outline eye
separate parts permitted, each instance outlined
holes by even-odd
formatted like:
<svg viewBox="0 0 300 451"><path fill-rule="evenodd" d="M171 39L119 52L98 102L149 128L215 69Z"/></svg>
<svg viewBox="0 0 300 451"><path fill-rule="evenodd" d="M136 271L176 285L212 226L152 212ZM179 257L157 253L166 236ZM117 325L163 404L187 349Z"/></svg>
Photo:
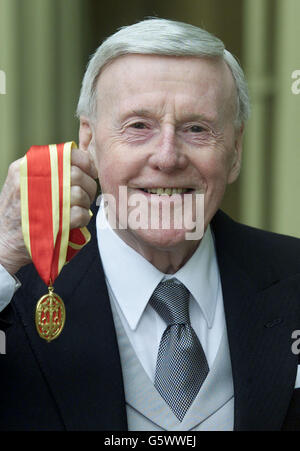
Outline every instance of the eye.
<svg viewBox="0 0 300 451"><path fill-rule="evenodd" d="M142 122L136 122L130 125L131 128L139 129L143 129L147 128L146 124Z"/></svg>
<svg viewBox="0 0 300 451"><path fill-rule="evenodd" d="M193 133L200 133L204 131L205 131L205 129L199 125L194 125L190 127L189 130Z"/></svg>

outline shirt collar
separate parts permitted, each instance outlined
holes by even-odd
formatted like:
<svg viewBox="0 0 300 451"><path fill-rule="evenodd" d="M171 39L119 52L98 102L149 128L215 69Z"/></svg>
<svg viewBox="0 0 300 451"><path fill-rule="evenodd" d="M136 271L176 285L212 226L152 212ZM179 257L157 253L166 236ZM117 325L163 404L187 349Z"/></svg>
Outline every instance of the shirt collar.
<svg viewBox="0 0 300 451"><path fill-rule="evenodd" d="M159 283L165 278L175 278L184 284L189 290L201 309L208 326L212 327L216 307L219 277L213 239L209 226L206 231L200 244L190 259L175 274L167 275L161 272L142 256L122 240L113 230L107 221L104 209L100 206L97 216L97 233L98 245L106 278L113 292L119 306L131 329L135 330L153 292Z"/></svg>

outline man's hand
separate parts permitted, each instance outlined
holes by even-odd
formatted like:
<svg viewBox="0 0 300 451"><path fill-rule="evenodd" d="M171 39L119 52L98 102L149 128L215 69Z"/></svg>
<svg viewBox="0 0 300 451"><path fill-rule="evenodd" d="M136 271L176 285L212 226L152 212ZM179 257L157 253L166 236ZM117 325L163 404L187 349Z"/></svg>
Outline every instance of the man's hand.
<svg viewBox="0 0 300 451"><path fill-rule="evenodd" d="M0 263L9 273L13 275L23 266L31 262L31 259L24 244L21 223L20 184L20 165L22 158L12 163L9 168L7 177L0 195ZM89 156L88 152L77 149L72 149L71 158L71 194L70 229L86 226L89 222L90 218L89 211L90 206L93 201L96 194L97 184L94 179L97 178L97 172Z"/></svg>
<svg viewBox="0 0 300 451"><path fill-rule="evenodd" d="M78 149L72 149L71 160L71 198L70 205L71 203L70 222L70 229L86 226L89 223L90 219L89 209L95 197L97 190L97 184L95 180L98 176L98 173L91 158L90 159L89 152Z"/></svg>

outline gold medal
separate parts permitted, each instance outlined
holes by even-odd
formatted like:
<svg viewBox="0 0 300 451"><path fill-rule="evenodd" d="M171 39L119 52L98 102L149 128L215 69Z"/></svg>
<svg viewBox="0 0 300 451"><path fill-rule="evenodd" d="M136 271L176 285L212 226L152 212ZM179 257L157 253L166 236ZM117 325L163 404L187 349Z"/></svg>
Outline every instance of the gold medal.
<svg viewBox="0 0 300 451"><path fill-rule="evenodd" d="M62 331L64 326L66 316L65 307L63 302L61 298L57 294L53 292L53 286L48 287L49 292L45 295L40 298L36 306L35 319L36 326L39 336L49 342L58 337Z"/></svg>

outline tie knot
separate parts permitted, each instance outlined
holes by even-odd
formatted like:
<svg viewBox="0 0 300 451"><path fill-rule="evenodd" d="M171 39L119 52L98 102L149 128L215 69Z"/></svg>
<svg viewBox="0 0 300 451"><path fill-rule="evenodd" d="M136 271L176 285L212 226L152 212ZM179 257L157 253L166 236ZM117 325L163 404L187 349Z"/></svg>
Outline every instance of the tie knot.
<svg viewBox="0 0 300 451"><path fill-rule="evenodd" d="M166 281L159 284L152 295L149 301L151 305L165 322L169 325L176 324L190 323L189 314L189 290L181 283L176 283L173 279Z"/></svg>

